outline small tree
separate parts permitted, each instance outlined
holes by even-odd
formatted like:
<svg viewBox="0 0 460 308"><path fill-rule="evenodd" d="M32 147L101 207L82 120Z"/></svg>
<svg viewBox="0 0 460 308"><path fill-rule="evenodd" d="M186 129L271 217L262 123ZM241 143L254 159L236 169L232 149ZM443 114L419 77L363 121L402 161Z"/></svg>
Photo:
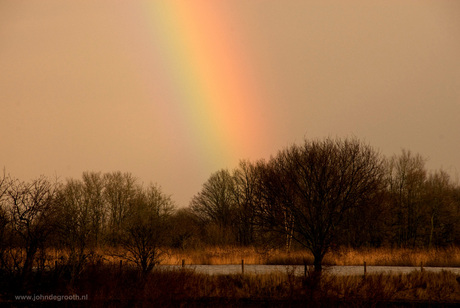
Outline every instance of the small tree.
<svg viewBox="0 0 460 308"><path fill-rule="evenodd" d="M140 268L144 274L152 270L154 266L160 262L164 251L162 250L170 238L171 232L170 218L174 208L174 205L170 197L164 194L158 186L152 185L145 190L140 190L137 195L136 201L132 202L123 225L123 230L121 238L121 243L128 253L123 256L127 260L133 262Z"/></svg>

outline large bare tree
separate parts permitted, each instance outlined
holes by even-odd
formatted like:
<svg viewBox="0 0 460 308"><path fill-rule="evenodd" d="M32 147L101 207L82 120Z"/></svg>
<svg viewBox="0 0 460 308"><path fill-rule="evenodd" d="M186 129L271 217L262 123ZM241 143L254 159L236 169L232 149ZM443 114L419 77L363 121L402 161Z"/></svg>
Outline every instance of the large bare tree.
<svg viewBox="0 0 460 308"><path fill-rule="evenodd" d="M374 205L379 191L383 188L382 181L384 172L382 159L377 151L356 139L326 139L322 141L306 141L301 145L293 145L280 152L267 163L261 173L261 185L266 201L259 206L259 216L263 225L270 230L274 230L292 238L311 251L314 257L314 266L316 271L321 271L324 256L335 242L336 236L346 214L353 209L370 207Z"/></svg>

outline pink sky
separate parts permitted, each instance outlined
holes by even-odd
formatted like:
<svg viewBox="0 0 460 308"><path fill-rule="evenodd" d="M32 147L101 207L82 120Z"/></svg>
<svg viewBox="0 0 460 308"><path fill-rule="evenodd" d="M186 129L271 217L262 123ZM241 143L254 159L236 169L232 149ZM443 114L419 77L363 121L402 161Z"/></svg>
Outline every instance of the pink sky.
<svg viewBox="0 0 460 308"><path fill-rule="evenodd" d="M182 1L114 1L6 0L0 3L0 166L13 176L26 180L42 175L79 178L83 171L129 171L143 183L157 182L181 206L185 206L211 174L221 168L234 168L240 159L267 158L289 144L311 138L355 136L369 143L386 155L399 154L403 147L428 158L427 169L445 169L455 178L460 166L460 1L275 1L195 1L193 7Z"/></svg>

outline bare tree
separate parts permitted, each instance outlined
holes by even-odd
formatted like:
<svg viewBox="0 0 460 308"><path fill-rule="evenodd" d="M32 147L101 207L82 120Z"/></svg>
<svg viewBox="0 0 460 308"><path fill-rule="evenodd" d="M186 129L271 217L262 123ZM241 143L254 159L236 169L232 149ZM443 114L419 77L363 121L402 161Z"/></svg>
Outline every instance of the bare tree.
<svg viewBox="0 0 460 308"><path fill-rule="evenodd" d="M401 155L395 155L386 162L386 174L388 190L390 194L390 201L393 208L393 226L395 237L394 242L401 246L409 246L416 247L417 240L421 238L423 195L423 189L426 178L425 161L419 154L414 155L409 151L403 150Z"/></svg>
<svg viewBox="0 0 460 308"><path fill-rule="evenodd" d="M213 244L227 244L234 241L235 235L233 231L233 226L235 219L235 210L236 206L234 196L234 182L233 178L228 170L222 170L213 173L203 186L202 190L196 195L192 199L190 206L193 212L197 215L208 230L208 234L212 239Z"/></svg>
<svg viewBox="0 0 460 308"><path fill-rule="evenodd" d="M427 245L430 249L434 244L438 246L450 244L454 243L454 230L455 226L458 222L458 216L456 212L456 207L454 195L454 188L450 181L449 175L444 171L440 170L429 175L426 179L423 191L424 195L423 199L424 205L424 220L427 239Z"/></svg>
<svg viewBox="0 0 460 308"><path fill-rule="evenodd" d="M105 200L107 204L109 215L109 230L110 228L109 240L112 244L116 244L118 238L119 238L124 220L127 216L129 208L132 202L136 197L137 192L139 188L134 177L129 173L114 172L112 173L108 173L104 175L104 181L105 185L104 194Z"/></svg>
<svg viewBox="0 0 460 308"><path fill-rule="evenodd" d="M104 179L100 172L84 172L82 177L84 188L85 199L88 203L88 208L89 206L92 233L94 244L96 247L99 245L102 233L103 233L106 222L107 211L106 204L104 201L104 192L105 184Z"/></svg>
<svg viewBox="0 0 460 308"><path fill-rule="evenodd" d="M137 197L135 202L131 203L127 216L123 223L123 231L120 239L123 247L127 250L127 254L123 255L124 258L135 263L144 273L151 271L155 265L159 263L164 253L163 248L171 237L171 229L170 218L174 208L174 204L169 196L164 194L159 186L151 185L146 189L138 192Z"/></svg>
<svg viewBox="0 0 460 308"><path fill-rule="evenodd" d="M6 207L7 200L6 199L7 193L10 183L10 179L6 175L4 170L1 178L0 179L0 269L4 269L6 266L6 251L8 243L6 238L7 234L6 235L10 220Z"/></svg>
<svg viewBox="0 0 460 308"><path fill-rule="evenodd" d="M70 179L59 191L56 206L59 217L56 223L58 227L60 243L65 247L68 253L67 263L72 279L76 278L83 268L89 254L87 250L95 230L92 225L92 218L93 212L91 206L91 201L90 197L85 191L85 187L82 181Z"/></svg>
<svg viewBox="0 0 460 308"><path fill-rule="evenodd" d="M54 222L55 218L54 204L59 183L54 183L43 177L28 183L17 180L11 182L7 193L8 197L7 206L9 213L11 228L10 239L14 242L11 242L10 260L12 262L11 266L20 270L20 274L24 277L31 273L38 252L44 252L46 241L48 237L55 228Z"/></svg>
<svg viewBox="0 0 460 308"><path fill-rule="evenodd" d="M316 271L321 271L323 258L334 242L345 215L351 210L357 208L365 209L372 206L378 191L382 189L383 163L379 154L369 146L355 139L337 140L326 139L322 141L305 141L303 145L294 145L282 151L268 162L262 175L262 181L265 197L265 201L261 206L259 210L261 221L267 227L289 236L311 251L314 257L314 266Z"/></svg>
<svg viewBox="0 0 460 308"><path fill-rule="evenodd" d="M255 237L255 230L256 206L260 201L260 196L258 188L258 175L256 171L256 166L248 161L241 161L238 167L233 174L233 179L234 183L233 188L233 193L236 207L237 233L238 242L243 245L248 245L254 243Z"/></svg>

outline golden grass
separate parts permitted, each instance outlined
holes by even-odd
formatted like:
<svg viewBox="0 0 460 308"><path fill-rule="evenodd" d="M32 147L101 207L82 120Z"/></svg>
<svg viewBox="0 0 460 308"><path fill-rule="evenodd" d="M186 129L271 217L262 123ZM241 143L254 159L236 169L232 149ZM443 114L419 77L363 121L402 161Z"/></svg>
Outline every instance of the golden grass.
<svg viewBox="0 0 460 308"><path fill-rule="evenodd" d="M398 249L384 248L360 249L350 249L343 248L332 252L325 256L324 263L334 265L361 265L365 261L367 265L390 266L415 266L450 267L456 267L460 266L460 247L450 247L439 249L428 249L426 250L418 249L396 248Z"/></svg>
<svg viewBox="0 0 460 308"><path fill-rule="evenodd" d="M241 264L242 259L247 264L265 264L292 265L313 264L313 255L307 250L296 250L289 252L278 249L261 249L254 247L243 247L228 246L224 247L209 247L192 250L185 250L165 248L159 264L170 265L180 265L184 259L187 265L214 265ZM374 248L362 249L342 248L329 252L322 261L324 265L362 265L364 261L368 266L403 266L446 267L460 267L460 247L451 247L427 250L400 248ZM122 259L123 250L119 248L104 247L98 249L91 254L91 261L100 260L106 263L118 264ZM61 263L62 257L67 258L67 253L62 250L52 250L47 250L47 265L53 266L55 260Z"/></svg>
<svg viewBox="0 0 460 308"><path fill-rule="evenodd" d="M362 265L364 261L367 265L392 266L429 266L460 267L460 247L448 247L450 248L423 250L422 249L390 248L376 248L362 249L342 248L332 251L325 256L323 263L329 265ZM208 247L203 249L186 251L180 250L169 250L162 264L172 264L176 265L181 264L182 260L185 260L186 264L201 264L210 265L233 264L240 264L243 258L246 264L298 264L313 264L313 256L309 251L299 250L288 252L278 249L262 250L252 247Z"/></svg>

